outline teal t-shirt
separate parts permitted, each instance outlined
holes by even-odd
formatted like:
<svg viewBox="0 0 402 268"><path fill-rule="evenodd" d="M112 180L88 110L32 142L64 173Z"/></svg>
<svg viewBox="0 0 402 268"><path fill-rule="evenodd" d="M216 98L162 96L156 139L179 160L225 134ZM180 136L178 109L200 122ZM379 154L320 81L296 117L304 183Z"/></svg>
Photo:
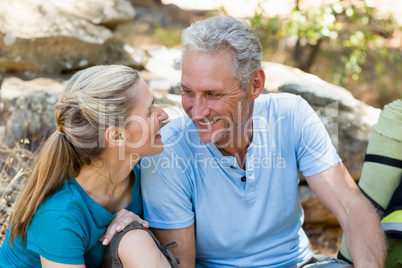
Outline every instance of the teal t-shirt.
<svg viewBox="0 0 402 268"><path fill-rule="evenodd" d="M28 228L26 248L23 246L19 237L14 241L12 248L9 247L9 232L8 232L0 250L0 267L41 267L40 256L54 262L68 264L84 264L88 267L100 267L102 262L105 248L99 240L106 230L111 221L114 219L115 215L110 213L92 199L73 178L66 181L63 185L42 204L40 205L31 222ZM140 191L139 169L137 165L134 170L136 180L132 192L132 200L126 209L131 211L138 215L142 215L142 204Z"/></svg>

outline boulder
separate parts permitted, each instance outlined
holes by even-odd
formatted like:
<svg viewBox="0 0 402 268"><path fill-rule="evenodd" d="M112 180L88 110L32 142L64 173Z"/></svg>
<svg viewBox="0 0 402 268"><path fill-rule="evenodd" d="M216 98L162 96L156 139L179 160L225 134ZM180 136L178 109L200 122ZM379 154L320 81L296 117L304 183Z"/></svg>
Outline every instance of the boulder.
<svg viewBox="0 0 402 268"><path fill-rule="evenodd" d="M9 78L5 78L1 86L0 92L2 107L3 105L2 117L4 121L5 127L2 139L3 144L11 148L17 145L35 151L51 133L55 130L54 111L54 106L58 99L58 95L62 89L63 85L61 81L45 78L39 78L29 81L24 81L14 76Z"/></svg>
<svg viewBox="0 0 402 268"><path fill-rule="evenodd" d="M151 89L164 90L168 91L175 94L180 94L181 86L181 50L175 49L169 49L165 47L157 47L159 48L148 49L147 51L149 58L144 68L155 76L150 80Z"/></svg>
<svg viewBox="0 0 402 268"><path fill-rule="evenodd" d="M50 0L45 1L35 0L14 0L12 1L0 1L0 71L18 71L27 70L51 73L80 69L93 65L105 63L117 62L135 66L135 62L125 50L123 44L115 38L113 33L110 29L121 23L131 20L135 15L134 9L128 0L103 1L89 0L70 0L66 1Z"/></svg>
<svg viewBox="0 0 402 268"><path fill-rule="evenodd" d="M381 110L372 107L354 98L351 93L344 88L325 82L316 76L291 67L275 63L263 62L263 68L267 77L266 85L268 93L277 91L293 93L302 96L313 107L326 127L332 141L349 172L356 181L360 177L361 171L372 126L377 122Z"/></svg>
<svg viewBox="0 0 402 268"><path fill-rule="evenodd" d="M133 19L135 15L135 11L130 1L120 0L107 0L103 1L95 0L65 0L61 1L57 0L53 0L52 3L59 9L65 12L85 19L89 21L94 24L103 25L114 30L118 25L129 22Z"/></svg>
<svg viewBox="0 0 402 268"><path fill-rule="evenodd" d="M10 100L35 92L44 92L58 94L60 93L63 87L62 81L54 79L41 77L31 80L27 81L23 81L22 79L15 77L9 77L4 79L0 89L0 95L2 100Z"/></svg>

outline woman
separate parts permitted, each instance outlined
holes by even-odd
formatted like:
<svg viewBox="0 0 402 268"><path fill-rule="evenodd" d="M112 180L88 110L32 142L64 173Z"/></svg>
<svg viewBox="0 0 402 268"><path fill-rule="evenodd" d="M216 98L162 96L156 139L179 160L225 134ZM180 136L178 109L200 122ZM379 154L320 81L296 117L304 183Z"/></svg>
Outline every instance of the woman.
<svg viewBox="0 0 402 268"><path fill-rule="evenodd" d="M135 165L143 156L158 154L164 149L159 132L162 122L168 118L167 114L155 104L146 84L132 68L112 64L111 66L96 66L76 73L69 81L55 106L55 117L57 129L47 140L40 151L31 175L19 199L6 237L0 250L0 267L101 267L105 248L116 231L120 231L135 220L147 228L149 224L136 216L142 214L142 204L139 187L139 168ZM142 230L133 230L139 234L131 243L140 243L145 253L139 252L131 252L130 256L125 256L124 265L134 267L139 263L151 267L171 267L150 236Z"/></svg>

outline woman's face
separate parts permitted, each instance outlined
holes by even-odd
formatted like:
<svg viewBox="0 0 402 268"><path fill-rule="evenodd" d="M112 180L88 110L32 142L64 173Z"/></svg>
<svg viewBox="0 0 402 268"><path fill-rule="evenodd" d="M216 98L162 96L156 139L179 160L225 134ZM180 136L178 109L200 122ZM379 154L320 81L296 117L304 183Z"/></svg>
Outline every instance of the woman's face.
<svg viewBox="0 0 402 268"><path fill-rule="evenodd" d="M135 98L137 103L132 111L130 116L126 119L126 149L129 154L133 154L130 158L137 157L141 157L149 155L155 155L161 153L163 149L163 145L159 131L161 126L161 122L167 120L168 116L164 110L154 103L154 99L147 86L144 80L141 78L128 90L133 90L132 94Z"/></svg>

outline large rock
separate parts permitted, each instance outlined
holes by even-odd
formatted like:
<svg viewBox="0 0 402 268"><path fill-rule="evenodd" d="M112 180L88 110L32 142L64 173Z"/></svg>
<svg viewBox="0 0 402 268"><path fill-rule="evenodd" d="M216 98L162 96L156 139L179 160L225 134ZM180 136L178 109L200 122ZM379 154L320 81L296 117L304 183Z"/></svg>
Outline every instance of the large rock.
<svg viewBox="0 0 402 268"><path fill-rule="evenodd" d="M351 93L344 88L328 83L313 75L303 72L300 70L280 64L264 62L263 67L267 77L266 86L269 91L275 91L288 92L300 95L310 103L320 117L327 129L331 139L345 165L356 181L360 176L371 129L378 119L381 110L374 108L354 98Z"/></svg>
<svg viewBox="0 0 402 268"><path fill-rule="evenodd" d="M135 14L135 10L129 1L121 0L105 0L101 1L97 0L64 0L62 1L58 0L54 0L49 2L51 2L61 10L74 15L85 19L95 24L104 25L109 28L114 28L120 24L128 22L132 20Z"/></svg>
<svg viewBox="0 0 402 268"><path fill-rule="evenodd" d="M2 139L3 144L11 148L17 145L35 151L43 142L55 129L54 110L54 106L57 101L59 93L63 87L62 82L56 80L44 78L40 78L29 81L24 81L18 78L12 77L4 79L0 89L1 103L3 108L1 112L5 127Z"/></svg>
<svg viewBox="0 0 402 268"><path fill-rule="evenodd" d="M93 0L68 0L64 1L54 0L43 1L39 0L14 0L12 1L0 1L0 71L17 71L26 70L41 71L51 73L79 69L96 64L117 62L135 66L135 62L125 50L123 44L115 39L113 33L108 27L113 28L118 24L132 19L136 13L128 0L101 1Z"/></svg>
<svg viewBox="0 0 402 268"><path fill-rule="evenodd" d="M158 90L165 90L172 93L180 95L181 89L181 51L176 49L168 49L165 47L160 47L147 50L148 55L150 56L144 68L154 75L150 81L150 88Z"/></svg>

